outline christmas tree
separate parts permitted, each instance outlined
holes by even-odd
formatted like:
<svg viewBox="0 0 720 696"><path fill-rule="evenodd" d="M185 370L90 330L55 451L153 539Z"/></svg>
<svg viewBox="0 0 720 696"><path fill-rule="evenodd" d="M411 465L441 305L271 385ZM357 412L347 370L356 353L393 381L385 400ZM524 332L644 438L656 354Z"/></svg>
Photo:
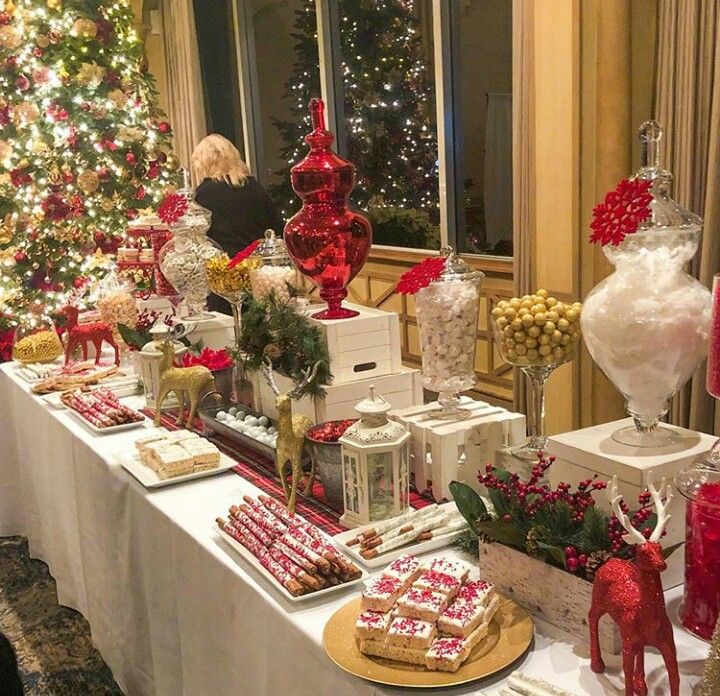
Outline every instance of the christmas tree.
<svg viewBox="0 0 720 696"><path fill-rule="evenodd" d="M126 0L0 0L0 311L0 331L9 329L26 316L55 316L73 290L104 273L129 221L141 210L154 207L176 177L177 161L171 153L170 128L157 106L154 82L145 69L143 46L133 27L133 15Z"/></svg>
<svg viewBox="0 0 720 696"><path fill-rule="evenodd" d="M413 0L339 0L340 36L345 109L347 140L347 157L358 166L358 181L352 196L353 205L368 212L374 227L374 241L378 243L397 243L397 236L405 233L405 246L422 246L422 241L435 234L438 217L438 176L433 94L428 69L421 57L421 45ZM296 60L293 74L286 86L291 119L275 122L286 145L282 152L288 166L276 173L281 179L271 190L286 219L301 206L290 186L289 170L308 151L303 137L311 130L308 109L309 98L320 95L316 18L313 0L305 0L304 7L296 12L294 40ZM383 240L385 230L395 239Z"/></svg>

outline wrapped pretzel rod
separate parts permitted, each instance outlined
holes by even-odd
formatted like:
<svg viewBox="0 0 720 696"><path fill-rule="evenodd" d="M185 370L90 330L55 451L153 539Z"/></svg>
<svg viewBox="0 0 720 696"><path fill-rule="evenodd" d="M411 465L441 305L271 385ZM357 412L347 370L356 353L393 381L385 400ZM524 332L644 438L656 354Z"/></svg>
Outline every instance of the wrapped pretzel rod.
<svg viewBox="0 0 720 696"><path fill-rule="evenodd" d="M300 519L298 515L293 515L279 502L267 496L261 495L257 497L262 506L263 506L282 521L287 526L294 524Z"/></svg>
<svg viewBox="0 0 720 696"><path fill-rule="evenodd" d="M565 690L555 686L543 680L529 677L520 672L517 672L509 676L508 684L513 694L519 694L523 696L573 696L573 694Z"/></svg>
<svg viewBox="0 0 720 696"><path fill-rule="evenodd" d="M359 535L363 538L368 538L382 534L398 526L402 526L409 523L409 518L414 518L421 517L439 507L435 504L416 510L412 510L408 509L398 516L384 521L375 523L372 527L364 528Z"/></svg>
<svg viewBox="0 0 720 696"><path fill-rule="evenodd" d="M460 517L461 518L453 518L446 521L443 525L430 530L424 533L430 535L425 538L434 538L467 528L467 523L464 518Z"/></svg>
<svg viewBox="0 0 720 696"><path fill-rule="evenodd" d="M243 512L233 505L230 510L231 518L230 522L235 526L240 525L248 529L264 546L268 547L272 546L273 542L272 538L257 524Z"/></svg>
<svg viewBox="0 0 720 696"><path fill-rule="evenodd" d="M243 504L238 507L243 512L260 526L274 539L283 536L288 529L275 518L270 515L269 517L265 515L259 510L247 504Z"/></svg>
<svg viewBox="0 0 720 696"><path fill-rule="evenodd" d="M328 575L330 572L330 565L329 561L306 546L297 539L288 533L282 537L281 541L287 546L314 564L322 575Z"/></svg>
<svg viewBox="0 0 720 696"><path fill-rule="evenodd" d="M406 534L415 528L415 525L411 524L407 524L407 525L393 529L382 535L379 535L371 538L361 545L362 549L366 549L373 548L393 538Z"/></svg>
<svg viewBox="0 0 720 696"><path fill-rule="evenodd" d="M315 575L318 573L317 567L309 560L286 545L282 540L277 540L273 545L289 558L304 569L308 573Z"/></svg>
<svg viewBox="0 0 720 696"><path fill-rule="evenodd" d="M305 523L301 526L293 526L288 530L290 534L296 538L307 547L319 554L331 562L331 569L334 564L340 568L338 573L343 581L348 581L360 577L362 571L351 561L345 557L327 541L323 535L315 528L320 538L314 538L306 531L307 527L312 527L309 523Z"/></svg>
<svg viewBox="0 0 720 696"><path fill-rule="evenodd" d="M373 558L380 554L404 545L414 540L420 534L438 526L434 518L427 521L423 521L417 524L413 530L405 534L393 538L371 549L361 550L361 555L365 558Z"/></svg>
<svg viewBox="0 0 720 696"><path fill-rule="evenodd" d="M224 519L218 518L218 523L225 532L229 527L234 530L235 534L231 534L232 537L250 551L257 559L264 568L284 587L294 596L298 596L304 593L304 587L294 577L272 558L267 548L248 531L244 528L232 527L224 523Z"/></svg>
<svg viewBox="0 0 720 696"><path fill-rule="evenodd" d="M302 584L312 591L320 590L320 585L317 579L310 574L306 572L298 565L286 556L278 549L273 547L269 549L271 557L285 570L290 573Z"/></svg>

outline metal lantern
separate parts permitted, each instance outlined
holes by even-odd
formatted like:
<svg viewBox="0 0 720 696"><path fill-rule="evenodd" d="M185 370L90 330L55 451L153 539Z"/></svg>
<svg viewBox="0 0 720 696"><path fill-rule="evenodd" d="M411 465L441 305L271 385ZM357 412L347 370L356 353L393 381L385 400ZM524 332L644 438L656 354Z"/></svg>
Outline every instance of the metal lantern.
<svg viewBox="0 0 720 696"><path fill-rule="evenodd" d="M355 409L360 415L360 420L348 428L340 439L342 458L344 513L340 520L342 525L349 528L397 516L409 507L409 446L410 434L403 425L386 417L391 405L371 385L368 397L356 405Z"/></svg>

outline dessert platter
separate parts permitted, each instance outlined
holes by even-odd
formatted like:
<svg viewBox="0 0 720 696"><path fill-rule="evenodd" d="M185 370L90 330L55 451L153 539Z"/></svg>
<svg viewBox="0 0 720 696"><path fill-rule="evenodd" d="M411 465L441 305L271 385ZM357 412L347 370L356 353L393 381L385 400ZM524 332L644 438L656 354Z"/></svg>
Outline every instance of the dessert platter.
<svg viewBox="0 0 720 696"><path fill-rule="evenodd" d="M532 642L533 624L526 611L497 592L491 583L471 578L471 567L465 563L438 558L422 560L411 554L405 554L395 560L367 585L362 595L338 610L326 625L323 640L326 653L341 668L357 676L379 683L409 687L444 687L464 683L488 676L508 666L524 654Z"/></svg>
<svg viewBox="0 0 720 696"><path fill-rule="evenodd" d="M291 515L284 505L267 496L262 495L257 498L245 496L243 504L230 507L228 519L216 518L220 539L262 575L290 602L305 601L355 585L369 576L334 545L332 538L297 514Z"/></svg>
<svg viewBox="0 0 720 696"><path fill-rule="evenodd" d="M192 432L186 430L172 431L157 429L149 432L135 441L135 450L118 454L116 458L123 468L147 488L152 489L192 480L228 471L235 466L235 462L221 452L214 444Z"/></svg>
<svg viewBox="0 0 720 696"><path fill-rule="evenodd" d="M255 412L245 406L233 406L229 408L221 407L201 408L198 413L207 431L218 433L260 452L269 458L274 459L278 434L276 424L266 416Z"/></svg>
<svg viewBox="0 0 720 696"><path fill-rule="evenodd" d="M433 504L420 509L409 509L401 515L363 527L353 529L338 534L334 538L345 552L369 568L379 568L407 553L424 553L448 546L468 529L467 523L458 510L453 501L439 505Z"/></svg>
<svg viewBox="0 0 720 696"><path fill-rule="evenodd" d="M35 395L42 395L49 404L57 408L62 407L62 401L58 395L63 392L78 389L90 389L102 386L113 391L118 396L128 395L135 392L138 388L139 382L135 375L129 375L121 370L114 364L109 366L97 365L93 362L83 361L60 366L43 364L30 364L17 368L16 373L25 381L32 385L31 390Z"/></svg>
<svg viewBox="0 0 720 696"><path fill-rule="evenodd" d="M107 389L102 388L91 392L66 392L63 396L63 402L68 409L70 415L96 434L110 434L129 429L144 426L145 416L121 403L116 395Z"/></svg>

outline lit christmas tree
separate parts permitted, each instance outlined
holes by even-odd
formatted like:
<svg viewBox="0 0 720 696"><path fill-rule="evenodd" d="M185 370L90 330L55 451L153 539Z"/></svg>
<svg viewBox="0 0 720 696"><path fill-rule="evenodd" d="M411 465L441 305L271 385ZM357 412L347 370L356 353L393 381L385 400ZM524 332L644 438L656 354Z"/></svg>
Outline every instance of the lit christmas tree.
<svg viewBox="0 0 720 696"><path fill-rule="evenodd" d="M368 212L374 227L374 240L379 243L390 243L383 238L383 226L397 231L401 226L408 236L406 246L415 246L410 228L417 226L419 238L426 238L426 229L438 220L438 175L433 93L427 67L421 57L421 40L418 34L413 0L339 0L345 110L348 147L347 158L358 166L358 181L352 196L353 205ZM281 180L270 189L286 218L300 208L300 202L290 188L289 169L308 152L303 137L311 130L308 108L309 98L320 95L316 18L313 0L305 0L303 9L297 11L294 27L296 61L293 74L287 85L287 98L291 104L291 120L275 122L286 145L281 154L288 162L287 167L277 173Z"/></svg>
<svg viewBox="0 0 720 696"><path fill-rule="evenodd" d="M158 109L153 81L145 69L143 47L133 27L133 16L126 0L0 0L0 311L0 331L9 329L21 319L38 313L53 317L74 289L103 274L113 258L104 253L115 249L129 222L142 209L155 207L177 175L178 160L171 154L170 127Z"/></svg>

